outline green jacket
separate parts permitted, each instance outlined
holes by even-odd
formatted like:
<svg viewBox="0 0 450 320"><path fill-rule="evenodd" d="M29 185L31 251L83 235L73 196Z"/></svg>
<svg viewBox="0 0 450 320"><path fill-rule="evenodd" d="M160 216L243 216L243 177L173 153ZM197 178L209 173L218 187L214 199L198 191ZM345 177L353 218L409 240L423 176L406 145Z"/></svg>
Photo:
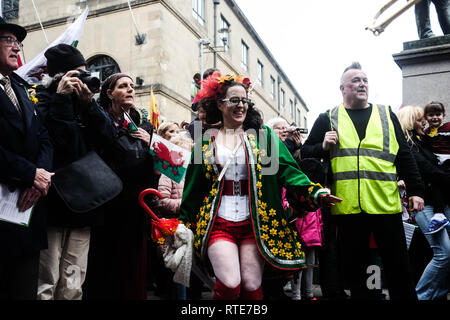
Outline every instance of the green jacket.
<svg viewBox="0 0 450 320"><path fill-rule="evenodd" d="M301 170L285 146L272 130L264 126L260 131L251 133L250 130L240 135L244 147L249 177L248 181L250 217L257 245L260 253L268 263L279 269L294 270L304 267L304 256L294 225L290 223L292 213L283 209L282 202L282 187L286 187L290 199L297 199L291 206L310 211L315 210L318 206L320 195L328 192L319 185L311 182ZM222 195L224 180L218 181L221 169L216 160L215 153L216 147L215 134L206 134L195 145L187 171L181 206L180 220L193 230L194 236L194 250L204 263L206 255L209 238L218 210Z"/></svg>

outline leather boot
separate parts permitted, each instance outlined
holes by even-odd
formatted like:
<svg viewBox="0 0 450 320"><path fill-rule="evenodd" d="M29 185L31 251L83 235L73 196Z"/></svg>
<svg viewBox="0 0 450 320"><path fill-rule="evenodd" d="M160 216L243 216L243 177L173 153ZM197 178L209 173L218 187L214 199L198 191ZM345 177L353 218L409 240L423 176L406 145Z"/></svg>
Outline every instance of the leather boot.
<svg viewBox="0 0 450 320"><path fill-rule="evenodd" d="M238 297L240 292L240 283L237 287L233 288L230 288L225 285L218 279L217 279L214 287L214 291L213 300L237 300Z"/></svg>
<svg viewBox="0 0 450 320"><path fill-rule="evenodd" d="M240 300L262 300L263 298L263 293L261 285L258 289L252 291L248 291L243 288L241 291L240 298Z"/></svg>

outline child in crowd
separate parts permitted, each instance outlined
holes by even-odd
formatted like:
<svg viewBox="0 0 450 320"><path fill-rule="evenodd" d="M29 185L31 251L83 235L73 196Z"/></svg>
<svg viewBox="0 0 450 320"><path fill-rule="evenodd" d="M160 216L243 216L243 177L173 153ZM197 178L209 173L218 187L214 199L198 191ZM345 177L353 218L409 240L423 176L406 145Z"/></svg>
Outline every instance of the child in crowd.
<svg viewBox="0 0 450 320"><path fill-rule="evenodd" d="M431 150L436 156L438 158L439 164L444 166L448 169L450 169L450 122L443 122L445 117L445 108L443 104L439 102L433 101L425 106L424 113L425 118L429 126L425 129L426 137L425 141L429 146ZM430 222L430 224L424 232L426 234L431 234L439 231L450 223L443 213L435 213Z"/></svg>
<svg viewBox="0 0 450 320"><path fill-rule="evenodd" d="M184 178L179 184L164 175L161 175L158 186L158 190L163 196L157 208L160 217L169 219L172 218L178 218L180 212L180 208L184 184ZM165 273L166 279L159 279L162 285L166 284L168 286L162 290L168 290L168 298L178 300L186 300L187 296L186 287L179 283L172 282L173 273L167 268ZM194 145L192 139L184 134L177 133L170 138L170 142L171 142L178 146L187 150L191 151ZM160 248L162 253L166 248Z"/></svg>

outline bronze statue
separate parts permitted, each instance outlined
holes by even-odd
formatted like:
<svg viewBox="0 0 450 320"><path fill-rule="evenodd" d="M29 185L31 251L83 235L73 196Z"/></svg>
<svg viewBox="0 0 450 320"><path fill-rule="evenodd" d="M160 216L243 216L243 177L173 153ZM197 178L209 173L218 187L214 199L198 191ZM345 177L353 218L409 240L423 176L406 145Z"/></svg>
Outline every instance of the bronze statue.
<svg viewBox="0 0 450 320"><path fill-rule="evenodd" d="M430 2L433 2L436 10L440 26L443 34L450 34L450 0L422 0L415 5L415 15L418 34L419 38L422 39L430 38L435 36L431 28L430 17Z"/></svg>

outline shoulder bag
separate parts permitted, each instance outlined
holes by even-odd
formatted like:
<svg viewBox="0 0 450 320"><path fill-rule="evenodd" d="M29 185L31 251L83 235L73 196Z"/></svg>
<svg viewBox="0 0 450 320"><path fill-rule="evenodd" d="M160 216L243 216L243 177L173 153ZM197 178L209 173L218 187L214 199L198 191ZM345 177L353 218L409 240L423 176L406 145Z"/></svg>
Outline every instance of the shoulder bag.
<svg viewBox="0 0 450 320"><path fill-rule="evenodd" d="M52 178L52 183L58 194L72 212L82 213L88 212L115 198L122 190L122 182L112 169L105 163L95 151L90 151L85 156L63 168L56 170L55 174Z"/></svg>

